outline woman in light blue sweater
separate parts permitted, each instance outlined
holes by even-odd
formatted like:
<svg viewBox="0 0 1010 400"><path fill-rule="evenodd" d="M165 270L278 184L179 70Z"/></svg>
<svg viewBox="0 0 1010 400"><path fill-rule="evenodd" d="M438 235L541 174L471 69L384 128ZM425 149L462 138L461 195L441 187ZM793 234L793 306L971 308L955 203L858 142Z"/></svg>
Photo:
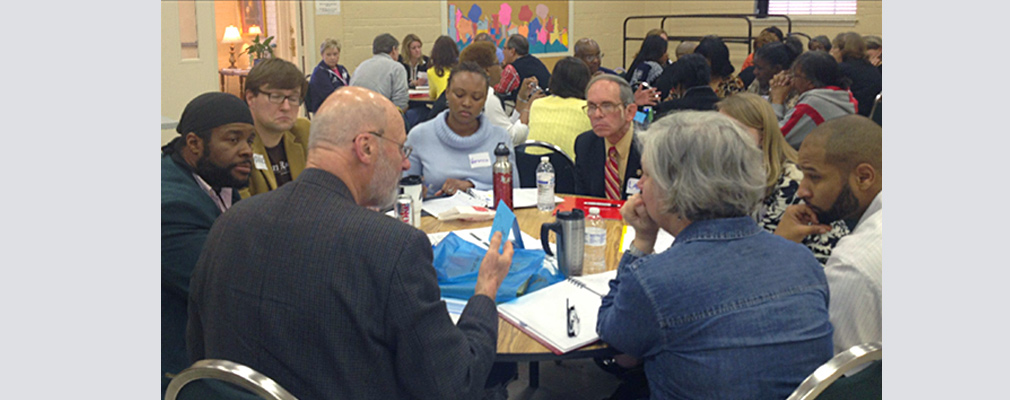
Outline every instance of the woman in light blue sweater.
<svg viewBox="0 0 1010 400"><path fill-rule="evenodd" d="M492 166L495 161L494 150L498 143L505 143L510 151L509 159L513 166L513 187L518 187L519 179L516 171L514 150L511 136L502 128L489 123L485 116L481 114L488 92L489 79L484 69L472 62L464 62L453 68L445 91L449 108L433 119L415 126L410 132L405 144L413 148L410 158L411 167L403 175L419 175L423 177L427 195L453 194L458 190L473 188L481 190L492 190L493 173Z"/></svg>

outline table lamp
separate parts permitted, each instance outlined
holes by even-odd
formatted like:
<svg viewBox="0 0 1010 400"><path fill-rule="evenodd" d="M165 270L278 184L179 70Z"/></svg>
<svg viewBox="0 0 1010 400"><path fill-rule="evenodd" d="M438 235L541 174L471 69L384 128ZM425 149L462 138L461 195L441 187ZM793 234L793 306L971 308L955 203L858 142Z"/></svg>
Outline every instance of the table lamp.
<svg viewBox="0 0 1010 400"><path fill-rule="evenodd" d="M253 25L248 28L248 36L251 36L262 35L262 32L259 26L255 25Z"/></svg>
<svg viewBox="0 0 1010 400"><path fill-rule="evenodd" d="M242 40L241 34L237 27L233 26L228 26L225 31L223 39L221 43L230 45L230 55L229 59L230 63L229 69L233 69L237 68L235 64L235 43L243 43L243 38Z"/></svg>

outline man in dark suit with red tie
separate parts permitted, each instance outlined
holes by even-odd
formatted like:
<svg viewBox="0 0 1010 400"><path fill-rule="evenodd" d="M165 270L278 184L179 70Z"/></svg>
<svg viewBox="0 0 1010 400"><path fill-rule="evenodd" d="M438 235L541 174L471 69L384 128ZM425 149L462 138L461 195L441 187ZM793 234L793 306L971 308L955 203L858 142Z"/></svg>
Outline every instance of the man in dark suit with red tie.
<svg viewBox="0 0 1010 400"><path fill-rule="evenodd" d="M576 161L575 166L575 190L576 194L623 200L639 191L637 183L641 175L640 153L632 122L637 109L631 87L624 79L616 75L600 74L590 80L587 86L586 104L585 108L591 122L593 129L578 135L575 144Z"/></svg>

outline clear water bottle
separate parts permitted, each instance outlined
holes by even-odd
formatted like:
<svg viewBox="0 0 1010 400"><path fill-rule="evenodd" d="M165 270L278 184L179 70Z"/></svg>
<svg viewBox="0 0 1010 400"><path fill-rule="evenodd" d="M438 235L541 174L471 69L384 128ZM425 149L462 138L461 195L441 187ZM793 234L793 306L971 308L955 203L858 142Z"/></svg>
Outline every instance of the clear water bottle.
<svg viewBox="0 0 1010 400"><path fill-rule="evenodd" d="M549 161L549 157L543 156L536 170L537 192L537 207L539 211L552 211L555 204L554 200L555 184L555 173L552 165Z"/></svg>
<svg viewBox="0 0 1010 400"><path fill-rule="evenodd" d="M607 235L605 222L600 216L600 210L596 207L589 208L589 216L587 216L585 226L585 244L583 274L594 274L604 272L606 269L605 257L606 237Z"/></svg>

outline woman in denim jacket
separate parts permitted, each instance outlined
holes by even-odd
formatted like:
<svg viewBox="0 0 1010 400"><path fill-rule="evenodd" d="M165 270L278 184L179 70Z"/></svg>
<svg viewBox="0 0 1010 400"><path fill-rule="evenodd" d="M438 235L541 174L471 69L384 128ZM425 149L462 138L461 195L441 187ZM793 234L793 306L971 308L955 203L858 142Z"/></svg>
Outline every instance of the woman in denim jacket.
<svg viewBox="0 0 1010 400"><path fill-rule="evenodd" d="M832 357L832 327L828 318L828 288L823 269L807 248L764 231L753 219L766 189L761 154L751 139L734 121L716 112L683 111L658 120L643 137L641 194L630 197L621 212L626 222L635 228L636 236L620 262L619 270L599 311L597 330L603 340L636 362L643 362L652 398L686 398L779 399L787 397L812 371ZM673 246L652 255L660 227L676 237Z"/></svg>

